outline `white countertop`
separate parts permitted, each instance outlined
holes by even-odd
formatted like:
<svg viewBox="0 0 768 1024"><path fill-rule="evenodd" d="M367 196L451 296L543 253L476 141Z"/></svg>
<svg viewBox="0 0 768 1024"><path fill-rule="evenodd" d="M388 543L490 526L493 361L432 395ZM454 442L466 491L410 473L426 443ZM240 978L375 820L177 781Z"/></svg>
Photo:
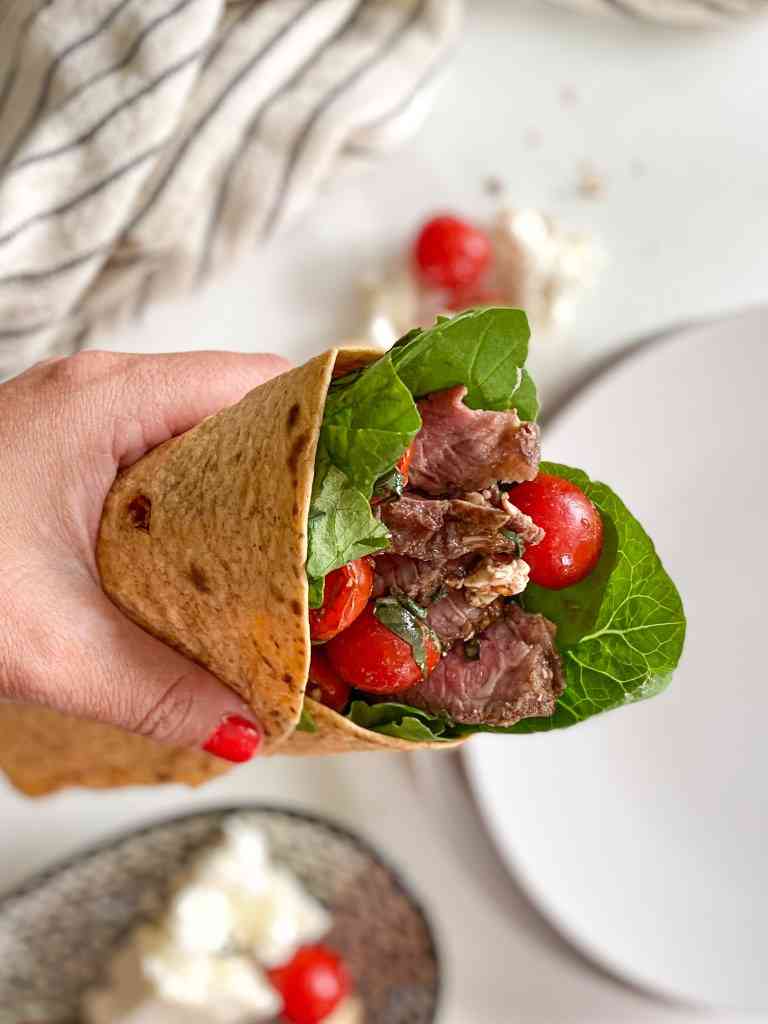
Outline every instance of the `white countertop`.
<svg viewBox="0 0 768 1024"><path fill-rule="evenodd" d="M359 177L331 184L322 203L301 224L263 251L244 254L236 267L199 295L153 310L142 325L96 343L136 351L205 348L274 349L298 359L356 330L354 279L408 237L423 216L442 206L481 216L492 208L482 184L491 174L506 180L511 203L542 206L567 224L599 233L609 258L600 283L567 340L532 345L532 361L544 396L550 403L594 361L649 331L765 301L768 296L768 22L711 34L686 33L643 24L592 21L536 3L471 2L466 39L432 116L420 136ZM33 871L107 834L193 807L244 800L284 802L333 816L367 835L401 866L432 912L445 954L446 996L440 1023L716 1021L731 1024L747 1018L703 1014L654 1002L590 968L541 921L501 870L473 814L451 756L353 755L319 762L280 760L249 765L197 792L171 789L94 794L70 793L31 803L0 785L0 886L6 889ZM584 199L575 188L582 164L589 163L606 183L600 198Z"/></svg>

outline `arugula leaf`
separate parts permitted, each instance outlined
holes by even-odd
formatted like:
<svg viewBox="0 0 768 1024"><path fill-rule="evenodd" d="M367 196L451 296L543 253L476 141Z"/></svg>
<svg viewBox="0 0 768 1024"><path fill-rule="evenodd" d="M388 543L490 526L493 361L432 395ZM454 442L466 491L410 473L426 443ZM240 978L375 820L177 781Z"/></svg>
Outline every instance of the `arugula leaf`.
<svg viewBox="0 0 768 1024"><path fill-rule="evenodd" d="M318 578L308 577L308 603L310 608L316 609L322 606L324 598L325 578L323 577Z"/></svg>
<svg viewBox="0 0 768 1024"><path fill-rule="evenodd" d="M371 705L362 700L353 700L346 717L354 723L364 728L398 738L418 742L446 740L456 738L450 722L445 718L396 702L387 702Z"/></svg>
<svg viewBox="0 0 768 1024"><path fill-rule="evenodd" d="M511 405L515 408L520 419L524 421L533 421L537 419L540 407L536 387L532 377L527 370L523 367L520 384L512 398Z"/></svg>
<svg viewBox="0 0 768 1024"><path fill-rule="evenodd" d="M527 357L530 330L524 311L506 308L489 308L467 311L449 320L441 319L432 327L422 331L390 351L390 357L399 377L415 398L461 384L467 387L466 404L473 409L504 410L515 405L514 394L522 382L521 370ZM530 385L522 397L530 405Z"/></svg>
<svg viewBox="0 0 768 1024"><path fill-rule="evenodd" d="M591 499L602 515L604 528L604 549L595 571L579 584L556 592L531 584L520 598L525 609L543 614L558 625L556 641L562 656L567 687L552 718L526 719L506 731L526 733L568 726L601 712L653 696L665 689L680 658L684 643L686 624L681 598L657 555L652 540L622 502L606 484L591 481L581 470L553 463L542 463L542 471L560 476L578 485Z"/></svg>
<svg viewBox="0 0 768 1024"><path fill-rule="evenodd" d="M525 551L525 544L521 535L513 530L509 529L502 529L500 532L508 539L514 543L516 551L517 557L522 558Z"/></svg>
<svg viewBox="0 0 768 1024"><path fill-rule="evenodd" d="M314 733L318 732L317 726L310 712L304 704L303 704L299 721L295 728L299 731Z"/></svg>
<svg viewBox="0 0 768 1024"><path fill-rule="evenodd" d="M325 512L322 516L311 516L308 525L309 556L307 562L307 573L311 580L323 578L327 573L351 560L385 549L389 542L387 528L372 515L368 497L354 487L345 473L326 461L322 466L316 465L311 506L313 511ZM316 585L312 587L312 595L316 596L319 590Z"/></svg>

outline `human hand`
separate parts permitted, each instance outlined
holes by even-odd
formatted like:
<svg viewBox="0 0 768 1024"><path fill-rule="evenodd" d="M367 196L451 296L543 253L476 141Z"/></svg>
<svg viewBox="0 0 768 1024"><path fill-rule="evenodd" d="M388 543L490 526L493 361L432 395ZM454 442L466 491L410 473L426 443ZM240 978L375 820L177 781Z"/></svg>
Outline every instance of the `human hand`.
<svg viewBox="0 0 768 1024"><path fill-rule="evenodd" d="M71 715L109 723L150 738L182 747L200 747L228 760L245 761L257 753L263 736L248 707L213 675L137 627L108 600L101 587L94 553L103 503L119 469L136 461L150 449L243 397L251 389L289 366L278 356L209 352L149 356L90 351L39 364L0 387L0 701L37 703Z"/></svg>

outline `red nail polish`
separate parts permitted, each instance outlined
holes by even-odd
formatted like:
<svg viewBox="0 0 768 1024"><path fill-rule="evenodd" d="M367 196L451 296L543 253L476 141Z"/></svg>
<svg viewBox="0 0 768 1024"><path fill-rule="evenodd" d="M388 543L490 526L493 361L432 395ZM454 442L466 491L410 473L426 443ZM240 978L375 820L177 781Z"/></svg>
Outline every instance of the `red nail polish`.
<svg viewBox="0 0 768 1024"><path fill-rule="evenodd" d="M206 752L223 759L236 763L241 763L250 760L259 750L262 740L262 734L256 725L241 716L232 714L226 717L212 734L203 748Z"/></svg>

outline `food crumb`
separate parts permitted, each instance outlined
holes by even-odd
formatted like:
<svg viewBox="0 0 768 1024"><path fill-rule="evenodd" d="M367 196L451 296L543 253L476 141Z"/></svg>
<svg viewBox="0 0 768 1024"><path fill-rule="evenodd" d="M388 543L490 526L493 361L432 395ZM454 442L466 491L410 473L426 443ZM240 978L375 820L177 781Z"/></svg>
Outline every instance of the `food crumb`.
<svg viewBox="0 0 768 1024"><path fill-rule="evenodd" d="M487 177L484 183L484 190L487 195L495 197L501 195L505 190L505 184L499 177L491 175L492 176Z"/></svg>
<svg viewBox="0 0 768 1024"><path fill-rule="evenodd" d="M577 191L582 197L591 199L596 198L603 194L605 187L605 180L594 168L589 165L585 165L580 169L577 187Z"/></svg>
<svg viewBox="0 0 768 1024"><path fill-rule="evenodd" d="M633 177L643 177L647 172L647 166L643 160L636 159L631 162L630 169Z"/></svg>
<svg viewBox="0 0 768 1024"><path fill-rule="evenodd" d="M529 149L536 149L540 147L542 140L542 136L540 131L534 128L530 128L526 132L523 139L525 146Z"/></svg>
<svg viewBox="0 0 768 1024"><path fill-rule="evenodd" d="M578 93L573 86L561 86L559 96L561 106L566 107L573 107L579 104L580 98Z"/></svg>

